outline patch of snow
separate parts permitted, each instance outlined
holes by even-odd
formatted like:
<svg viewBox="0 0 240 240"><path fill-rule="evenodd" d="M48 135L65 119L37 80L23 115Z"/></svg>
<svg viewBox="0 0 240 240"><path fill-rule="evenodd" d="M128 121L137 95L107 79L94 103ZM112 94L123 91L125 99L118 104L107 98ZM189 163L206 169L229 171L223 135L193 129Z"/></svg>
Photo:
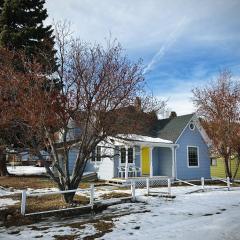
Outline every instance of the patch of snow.
<svg viewBox="0 0 240 240"><path fill-rule="evenodd" d="M24 176L31 175L45 175L46 173L46 169L43 167L27 166L8 166L7 169L8 170L10 174L12 174L20 176L26 175Z"/></svg>
<svg viewBox="0 0 240 240"><path fill-rule="evenodd" d="M14 200L10 198L0 198L0 209L7 206L13 205L19 202L19 201Z"/></svg>
<svg viewBox="0 0 240 240"><path fill-rule="evenodd" d="M8 166L7 169L10 174L13 174L19 176L38 175L46 175L46 171L45 167L28 166ZM94 173L95 172L85 172L84 171L83 176Z"/></svg>
<svg viewBox="0 0 240 240"><path fill-rule="evenodd" d="M105 235L101 239L133 239L160 239L197 240L207 239L209 240L232 239L239 239L239 234L240 196L240 188L234 188L231 192L221 187L207 186L211 191L185 194L200 188L198 187L172 187L172 193L178 196L173 200L167 200L157 197L143 196L142 194L144 190L137 190L137 200L145 200L148 204L149 212L128 215L115 219L115 227L113 231ZM152 191L160 192L164 191L164 188L158 189L153 188Z"/></svg>

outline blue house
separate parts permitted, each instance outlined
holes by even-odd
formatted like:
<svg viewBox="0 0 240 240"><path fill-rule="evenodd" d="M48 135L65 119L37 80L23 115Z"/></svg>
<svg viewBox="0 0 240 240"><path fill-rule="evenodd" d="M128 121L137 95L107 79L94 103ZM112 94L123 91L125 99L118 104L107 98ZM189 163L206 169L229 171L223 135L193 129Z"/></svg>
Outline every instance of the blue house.
<svg viewBox="0 0 240 240"><path fill-rule="evenodd" d="M187 180L193 180L203 178L210 179L210 161L208 149L210 145L210 141L199 120L194 113L189 115L177 116L173 115L166 119L158 120L154 123L151 130L148 135L124 134L120 134L116 137L109 137L108 141L99 144L91 159L86 166L85 172L96 172L99 179L109 180L116 179L125 181L130 178L142 177L148 177L152 178L157 177ZM70 169L72 166L77 153L73 149L70 153ZM102 155L113 156L103 158Z"/></svg>

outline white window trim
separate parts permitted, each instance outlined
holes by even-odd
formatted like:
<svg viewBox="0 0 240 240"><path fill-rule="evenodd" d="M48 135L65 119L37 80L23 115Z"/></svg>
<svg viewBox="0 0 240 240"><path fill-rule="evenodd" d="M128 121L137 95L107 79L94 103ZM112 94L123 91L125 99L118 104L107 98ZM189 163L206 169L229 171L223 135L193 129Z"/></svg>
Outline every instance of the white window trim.
<svg viewBox="0 0 240 240"><path fill-rule="evenodd" d="M195 125L193 121L190 121L189 126L188 124L190 131L194 131L196 126ZM190 125L193 124L193 129L191 129Z"/></svg>
<svg viewBox="0 0 240 240"><path fill-rule="evenodd" d="M199 168L200 167L199 156L199 146L195 146L189 145L187 147L187 164L188 168ZM189 148L192 147L197 148L197 159L198 165L196 166L189 166Z"/></svg>
<svg viewBox="0 0 240 240"><path fill-rule="evenodd" d="M127 146L123 147L125 146L119 148L120 155L119 153L119 166L125 166L125 163L122 163L121 160L121 149L124 148L125 148L126 152L126 160L128 157L128 148L133 148L133 163L129 163L128 161L128 165L130 165L128 166L135 165L135 157L136 159L135 152L135 147L133 146L125 147Z"/></svg>

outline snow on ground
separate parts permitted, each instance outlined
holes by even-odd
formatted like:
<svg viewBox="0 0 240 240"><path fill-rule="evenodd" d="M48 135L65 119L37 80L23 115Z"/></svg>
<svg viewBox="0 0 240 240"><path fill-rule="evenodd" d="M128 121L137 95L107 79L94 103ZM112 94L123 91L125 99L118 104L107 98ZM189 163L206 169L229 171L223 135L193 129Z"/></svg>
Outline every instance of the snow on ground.
<svg viewBox="0 0 240 240"><path fill-rule="evenodd" d="M5 199L0 199L0 209L4 208L4 207L16 204L18 201L14 200L10 198L3 198Z"/></svg>
<svg viewBox="0 0 240 240"><path fill-rule="evenodd" d="M28 166L8 166L7 169L10 174L13 174L18 176L22 176L37 175L44 175L46 174L46 170L45 167ZM94 172L84 172L83 174L84 176L90 174Z"/></svg>
<svg viewBox="0 0 240 240"><path fill-rule="evenodd" d="M32 239L36 237L40 239L55 239L53 235L75 235L79 237L74 239L83 239L84 236L94 235L97 231L91 223L86 223L82 228L74 228L65 224L84 222L93 219L93 220L100 219L109 215L113 216L113 220L115 225L112 232L105 234L101 239L119 239L117 240L126 239L138 239L191 240L221 240L219 239L239 240L240 214L240 188L233 188L229 192L226 188L215 186L206 186L206 192L193 192L202 188L200 187L172 187L172 194L177 196L173 200L157 197L145 196L146 189L137 189L136 194L137 200L142 201L135 203L126 203L110 207L102 213L94 215L86 215L73 217L66 220L62 219L50 219L40 223L32 225L8 228L0 227L0 239ZM97 197L100 198L102 194L111 192L112 189L118 192L123 192L130 193L130 190L117 190L107 186L106 188L100 187L95 192ZM167 188L153 188L152 191L160 193L167 192ZM88 194L86 189L81 194Z"/></svg>
<svg viewBox="0 0 240 240"><path fill-rule="evenodd" d="M46 173L46 171L44 167L27 166L8 166L7 169L8 170L10 174L19 175L17 176L23 175L27 176L28 175L45 175Z"/></svg>
<svg viewBox="0 0 240 240"><path fill-rule="evenodd" d="M180 187L172 189L173 193L177 195L176 199L172 200L165 200L158 197L153 197L139 196L142 190L137 192L138 198L139 200L143 200L149 203L148 208L150 212L143 213L132 215L128 215L115 219L115 224L116 226L112 232L105 235L102 239L119 239L158 239L199 240L205 239L208 240L218 240L222 239L237 240L239 239L240 215L240 188L235 188L231 191L221 188L211 187L212 191L198 193L186 194L186 192L190 192L197 189L196 187Z"/></svg>

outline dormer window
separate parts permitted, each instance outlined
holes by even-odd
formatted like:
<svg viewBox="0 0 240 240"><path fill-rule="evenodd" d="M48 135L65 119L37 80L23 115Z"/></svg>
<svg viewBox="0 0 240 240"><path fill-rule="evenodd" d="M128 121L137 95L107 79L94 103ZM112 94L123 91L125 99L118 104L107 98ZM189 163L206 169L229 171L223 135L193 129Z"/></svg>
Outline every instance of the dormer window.
<svg viewBox="0 0 240 240"><path fill-rule="evenodd" d="M192 121L189 125L189 129L193 131L195 128L195 126L193 122Z"/></svg>

